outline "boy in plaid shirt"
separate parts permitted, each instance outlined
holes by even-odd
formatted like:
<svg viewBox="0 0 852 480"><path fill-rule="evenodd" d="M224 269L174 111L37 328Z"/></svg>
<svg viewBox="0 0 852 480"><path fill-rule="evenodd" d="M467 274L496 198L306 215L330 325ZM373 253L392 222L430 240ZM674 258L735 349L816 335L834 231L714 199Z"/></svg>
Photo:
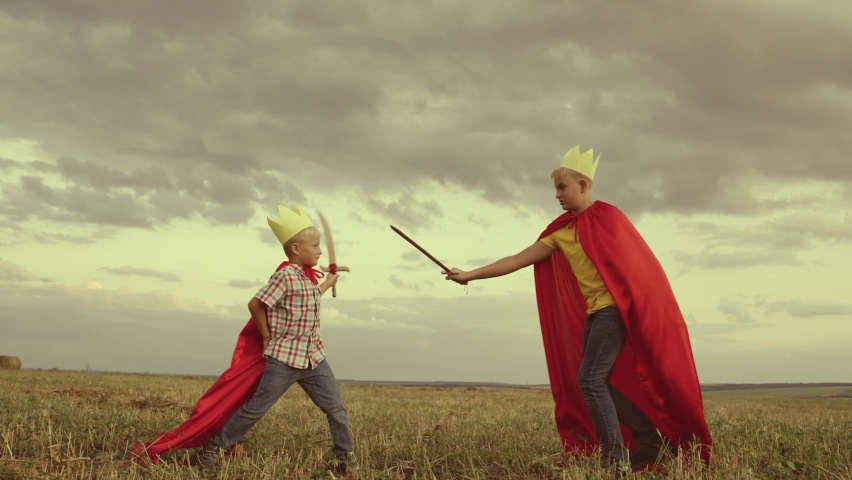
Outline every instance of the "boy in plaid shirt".
<svg viewBox="0 0 852 480"><path fill-rule="evenodd" d="M248 305L253 320L262 336L266 366L253 398L239 409L202 451L201 465L208 470L216 470L220 453L239 442L293 384L298 382L308 396L327 416L333 441L333 452L336 458L335 469L337 473L345 473L353 448L346 407L327 359L319 332L319 308L322 294L336 283L338 275L332 273L319 285L317 273L312 267L316 266L322 253L320 246L320 233L300 209L290 210L279 206L281 217L267 221L283 247L290 262L271 276L267 284L256 293Z"/></svg>

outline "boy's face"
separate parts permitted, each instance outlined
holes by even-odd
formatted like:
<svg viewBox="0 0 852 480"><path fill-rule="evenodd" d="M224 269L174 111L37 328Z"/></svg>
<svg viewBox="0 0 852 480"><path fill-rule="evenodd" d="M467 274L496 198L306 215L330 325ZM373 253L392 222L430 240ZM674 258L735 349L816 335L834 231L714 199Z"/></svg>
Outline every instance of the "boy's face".
<svg viewBox="0 0 852 480"><path fill-rule="evenodd" d="M317 265L322 254L322 250L320 244L321 236L318 234L296 243L293 246L294 253L296 253L295 257L291 259L292 263L296 263L301 265L305 265L313 267Z"/></svg>
<svg viewBox="0 0 852 480"><path fill-rule="evenodd" d="M582 207L588 187L585 181L581 182L569 175L564 175L553 180L556 191L556 196L563 210L569 211L573 211Z"/></svg>

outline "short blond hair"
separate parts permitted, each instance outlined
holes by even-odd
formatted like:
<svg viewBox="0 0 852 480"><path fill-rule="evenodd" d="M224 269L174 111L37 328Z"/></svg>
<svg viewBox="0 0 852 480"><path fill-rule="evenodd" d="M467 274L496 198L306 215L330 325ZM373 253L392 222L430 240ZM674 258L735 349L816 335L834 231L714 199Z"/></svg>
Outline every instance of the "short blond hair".
<svg viewBox="0 0 852 480"><path fill-rule="evenodd" d="M288 257L293 254L292 250L292 246L297 243L302 243L306 241L311 240L315 238L319 238L320 234L319 230L313 226L309 226L299 232L286 242L283 246L285 253Z"/></svg>
<svg viewBox="0 0 852 480"><path fill-rule="evenodd" d="M575 170L565 167L560 166L553 170L551 174L551 179L555 180L564 176L568 176L572 177L575 181L585 180L589 187L589 191L593 190L594 183L592 179L585 175Z"/></svg>

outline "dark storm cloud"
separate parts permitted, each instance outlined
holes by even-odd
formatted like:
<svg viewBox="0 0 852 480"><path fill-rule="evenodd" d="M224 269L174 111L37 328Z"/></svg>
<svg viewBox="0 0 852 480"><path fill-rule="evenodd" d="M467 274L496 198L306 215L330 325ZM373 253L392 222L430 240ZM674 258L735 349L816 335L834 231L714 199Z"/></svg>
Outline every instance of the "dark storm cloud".
<svg viewBox="0 0 852 480"><path fill-rule="evenodd" d="M147 228L175 219L200 217L209 222L231 224L241 223L254 213L253 204L305 203L303 190L287 180L275 180L264 174L259 173L248 176L236 176L207 167L204 174L180 176L161 166L142 166L128 171L70 158L60 158L55 165L30 165L30 174L22 175L17 183L4 182L2 186L3 202L0 206L0 214L16 221L37 218L66 222L126 227ZM34 175L32 171L43 171L46 175Z"/></svg>
<svg viewBox="0 0 852 480"><path fill-rule="evenodd" d="M408 261L419 261L422 257L422 253L421 253L417 251L407 251L401 255L401 259Z"/></svg>
<svg viewBox="0 0 852 480"><path fill-rule="evenodd" d="M367 206L369 207L379 215L402 228L408 227L415 231L419 228L430 226L434 217L441 215L443 211L437 202L433 200L425 201L420 201L410 198L403 198L387 202L371 198L366 201Z"/></svg>
<svg viewBox="0 0 852 480"><path fill-rule="evenodd" d="M725 298L721 298L718 306L718 310L727 315L733 320L737 322L737 323L746 324L754 323L754 318L746 305L739 300L735 299Z"/></svg>
<svg viewBox="0 0 852 480"><path fill-rule="evenodd" d="M716 223L685 221L681 222L682 232L694 236L707 246L701 252L674 252L672 257L686 265L712 269L733 269L760 266L779 266L802 265L808 263L800 257L802 253L815 246L830 245L847 245L852 239L852 216L844 212L841 217L833 213L831 206L825 202L812 205L798 205L808 208L798 212L779 215L744 225L722 221Z"/></svg>
<svg viewBox="0 0 852 480"><path fill-rule="evenodd" d="M57 170L65 179L78 184L90 187L101 187L105 186L116 187L139 187L149 189L173 186L173 182L164 168L160 166L153 166L134 169L130 171L124 171L109 167L103 166L90 162L85 162L74 158L60 157L56 163Z"/></svg>
<svg viewBox="0 0 852 480"><path fill-rule="evenodd" d="M259 240L264 243L270 245L274 245L280 248L282 247L280 242L271 230L272 229L268 228L255 228Z"/></svg>
<svg viewBox="0 0 852 480"><path fill-rule="evenodd" d="M217 1L119 3L103 0L94 2L5 2L0 10L0 64L13 67L0 70L0 117L16 121L0 123L0 138L35 139L63 178L75 183L67 192L54 192L48 209L37 205L38 178L4 187L3 198L24 206L2 212L15 219L34 208L60 220L144 226L199 214L230 223L246 220L253 202L265 204L303 197L301 186L332 188L345 185L369 194L386 193L397 199L401 189L431 181L475 191L488 201L553 206L547 174L566 150L577 143L603 153L596 192L633 213L648 211L760 213L777 204L755 196L749 186L764 180L794 182L807 178L836 182L851 182L852 74L845 59L852 46L852 15L847 2L826 2L805 11L793 4L693 2L541 3L496 4L475 2L439 6L378 1L345 4L260 2L251 5ZM373 211L423 227L442 212L429 208L408 211L396 200L368 204ZM113 205L151 210L145 216L123 217ZM88 193L81 185L106 187L106 193ZM57 204L65 201L73 210L63 211Z"/></svg>
<svg viewBox="0 0 852 480"><path fill-rule="evenodd" d="M405 243L407 251L399 256L404 261L396 266L395 270L401 272L426 269L432 271L440 268L426 256L409 244L403 239L399 237L399 241ZM408 285L401 279L395 275L391 275L390 282L398 287L404 288Z"/></svg>
<svg viewBox="0 0 852 480"><path fill-rule="evenodd" d="M124 276L138 276L158 279L169 282L177 282L181 281L181 277L174 273L144 268L125 266L120 267L105 267L101 269L104 270L115 275Z"/></svg>
<svg viewBox="0 0 852 480"><path fill-rule="evenodd" d="M19 166L18 162L17 162L13 160L0 157L0 170L7 170L18 167Z"/></svg>
<svg viewBox="0 0 852 480"><path fill-rule="evenodd" d="M410 284L405 282L396 275L395 274L391 274L388 279L391 284L396 287L402 289L410 290L419 291L420 289L419 285L415 284Z"/></svg>
<svg viewBox="0 0 852 480"><path fill-rule="evenodd" d="M496 261L501 259L502 257L491 256L493 257L483 257L471 259L466 262L467 265L480 266L490 264Z"/></svg>
<svg viewBox="0 0 852 480"><path fill-rule="evenodd" d="M0 281L16 283L38 281L36 282L50 283L53 281L49 278L40 276L27 270L19 265L0 258Z"/></svg>
<svg viewBox="0 0 852 480"><path fill-rule="evenodd" d="M118 231L118 227L99 227L78 233L69 233L67 229L55 230L48 228L27 228L16 222L0 220L0 230L5 238L0 243L18 246L24 244L33 244L56 245L66 244L85 245L93 245L102 240L114 238Z"/></svg>
<svg viewBox="0 0 852 480"><path fill-rule="evenodd" d="M53 187L45 183L43 178L35 176L23 176L18 186L8 186L3 189L3 203L0 207L0 212L12 220L21 221L34 217L64 222L101 224L123 227L150 227L151 223L145 213L144 205L138 197L132 193L102 189L92 189L73 185L66 187Z"/></svg>
<svg viewBox="0 0 852 480"><path fill-rule="evenodd" d="M114 232L110 231L103 231L80 235L70 235L66 233L51 233L47 232L33 233L29 235L33 242L38 243L52 244L65 243L80 245L91 245L97 243L99 240L113 238Z"/></svg>

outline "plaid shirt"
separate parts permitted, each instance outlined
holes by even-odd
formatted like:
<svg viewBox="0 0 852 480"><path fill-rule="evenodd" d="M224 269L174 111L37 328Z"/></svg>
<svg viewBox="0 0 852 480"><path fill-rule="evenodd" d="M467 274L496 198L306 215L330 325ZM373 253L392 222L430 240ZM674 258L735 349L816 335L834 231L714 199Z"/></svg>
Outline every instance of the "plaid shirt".
<svg viewBox="0 0 852 480"><path fill-rule="evenodd" d="M319 332L320 321L319 314L321 295L320 287L312 282L304 272L301 266L291 264L272 275L266 285L256 293L255 297L267 306L267 316L271 337L268 347L264 352L264 356L269 356L295 368L302 368L314 367L325 359L325 351Z"/></svg>

